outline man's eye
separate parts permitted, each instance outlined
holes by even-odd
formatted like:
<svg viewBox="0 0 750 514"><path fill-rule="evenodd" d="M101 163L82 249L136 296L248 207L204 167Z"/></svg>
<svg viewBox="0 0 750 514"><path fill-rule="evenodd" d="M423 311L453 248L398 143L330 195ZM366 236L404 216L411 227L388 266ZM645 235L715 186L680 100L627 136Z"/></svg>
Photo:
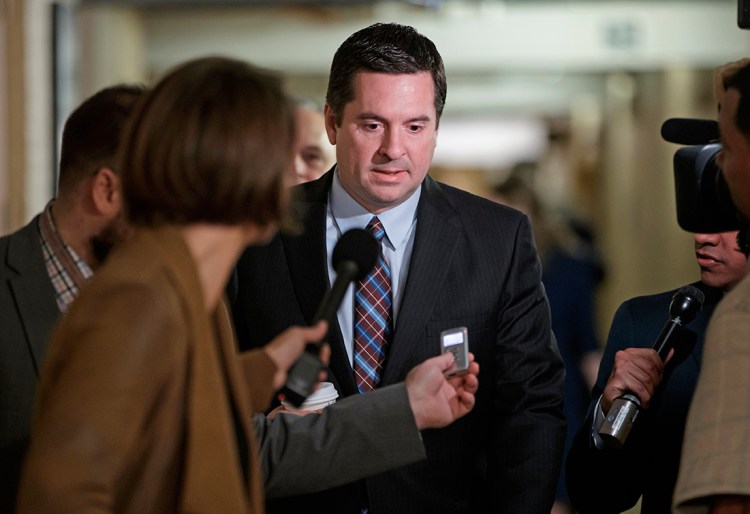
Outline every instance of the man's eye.
<svg viewBox="0 0 750 514"><path fill-rule="evenodd" d="M312 150L308 150L310 151L305 151L301 153L302 158L307 162L309 162L322 159L322 153Z"/></svg>

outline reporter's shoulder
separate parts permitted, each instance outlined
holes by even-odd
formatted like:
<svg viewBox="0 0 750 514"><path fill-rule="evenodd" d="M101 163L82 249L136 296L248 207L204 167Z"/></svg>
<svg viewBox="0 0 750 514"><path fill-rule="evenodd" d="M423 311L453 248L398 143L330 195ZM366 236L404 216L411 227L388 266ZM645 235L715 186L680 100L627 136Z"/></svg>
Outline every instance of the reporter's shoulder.
<svg viewBox="0 0 750 514"><path fill-rule="evenodd" d="M170 258L166 258L147 245L133 245L129 242L114 250L94 276L84 285L79 296L71 305L71 314L80 311L93 314L98 312L100 317L105 313L122 313L135 321L162 320L164 324L174 319L179 319L184 310L183 302L190 300L184 296L200 295L197 279L196 271L189 266L194 266L189 258L176 252Z"/></svg>
<svg viewBox="0 0 750 514"><path fill-rule="evenodd" d="M184 326L181 322L183 314L178 296L170 291L163 280L155 279L152 283L117 274L113 277L101 272L97 273L82 289L79 296L70 306L68 310L61 318L61 324L68 330L78 331L99 330L109 330L105 327L117 327L121 334L132 333L145 328L178 332Z"/></svg>

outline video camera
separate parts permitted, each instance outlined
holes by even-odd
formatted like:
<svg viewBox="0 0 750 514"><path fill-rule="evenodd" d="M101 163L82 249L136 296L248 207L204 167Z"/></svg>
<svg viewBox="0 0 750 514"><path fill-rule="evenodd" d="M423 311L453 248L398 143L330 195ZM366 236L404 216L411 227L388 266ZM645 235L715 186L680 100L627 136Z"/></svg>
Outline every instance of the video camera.
<svg viewBox="0 0 750 514"><path fill-rule="evenodd" d="M731 197L721 169L715 161L720 150L718 122L711 120L672 118L665 121L661 129L662 138L669 142L687 145L677 150L674 156L674 177L678 225L686 231L696 233L712 233L739 230L748 225L742 219Z"/></svg>

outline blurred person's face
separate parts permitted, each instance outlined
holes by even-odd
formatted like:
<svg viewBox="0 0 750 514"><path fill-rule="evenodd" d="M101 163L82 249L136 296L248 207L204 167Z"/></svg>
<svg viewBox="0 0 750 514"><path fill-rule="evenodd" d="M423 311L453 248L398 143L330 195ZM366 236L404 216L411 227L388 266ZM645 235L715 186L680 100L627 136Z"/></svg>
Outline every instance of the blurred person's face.
<svg viewBox="0 0 750 514"><path fill-rule="evenodd" d="M696 258L700 268L702 282L706 284L726 291L732 288L745 277L746 258L737 245L737 231L731 231L722 233L704 234L700 233L694 234Z"/></svg>
<svg viewBox="0 0 750 514"><path fill-rule="evenodd" d="M122 183L116 171L103 165L81 186L91 198L98 219L96 232L90 235L89 243L97 262L88 264L95 268L104 262L114 247L131 236L133 230L125 215L123 198Z"/></svg>
<svg viewBox="0 0 750 514"><path fill-rule="evenodd" d="M340 127L336 126L333 112L326 106L326 127L330 142L336 145L338 175L344 189L361 205L373 213L382 212L403 202L419 187L428 171L435 150L437 137L437 117L434 104L434 85L430 72L398 75L360 71L353 79L354 99L345 106Z"/></svg>
<svg viewBox="0 0 750 514"><path fill-rule="evenodd" d="M329 143L325 128L324 114L309 108L299 106L295 108L296 136L294 154L294 170L296 183L301 183L317 179L332 167L336 159L334 147Z"/></svg>
<svg viewBox="0 0 750 514"><path fill-rule="evenodd" d="M734 121L740 98L740 94L738 90L731 88L722 94L718 120L721 137L722 148L717 157L717 163L722 170L731 194L733 201L744 217L750 219L750 141L737 127Z"/></svg>

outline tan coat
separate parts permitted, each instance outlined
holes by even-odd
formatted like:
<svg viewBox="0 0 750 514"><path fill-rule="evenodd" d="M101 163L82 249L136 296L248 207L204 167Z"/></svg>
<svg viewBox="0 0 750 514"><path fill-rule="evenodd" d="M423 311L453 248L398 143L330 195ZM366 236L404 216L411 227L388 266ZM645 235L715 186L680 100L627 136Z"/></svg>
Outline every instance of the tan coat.
<svg viewBox="0 0 750 514"><path fill-rule="evenodd" d="M689 411L685 430L679 474L675 489L673 511L677 514L703 514L709 512L714 495L731 495L750 496L750 419L747 414L750 401L750 354L748 343L750 331L750 278L746 277L722 299L710 319L704 345L701 370Z"/></svg>
<svg viewBox="0 0 750 514"><path fill-rule="evenodd" d="M195 263L176 229L143 230L113 255L82 292L53 335L42 374L29 454L25 463L19 495L19 513L85 513L90 512L153 513L181 512L230 514L263 512L263 486L257 459L258 450L251 419L252 413L262 411L271 400L274 365L261 351L237 357L228 314L223 302L211 316L206 313ZM248 480L244 481L238 447L249 461Z"/></svg>

